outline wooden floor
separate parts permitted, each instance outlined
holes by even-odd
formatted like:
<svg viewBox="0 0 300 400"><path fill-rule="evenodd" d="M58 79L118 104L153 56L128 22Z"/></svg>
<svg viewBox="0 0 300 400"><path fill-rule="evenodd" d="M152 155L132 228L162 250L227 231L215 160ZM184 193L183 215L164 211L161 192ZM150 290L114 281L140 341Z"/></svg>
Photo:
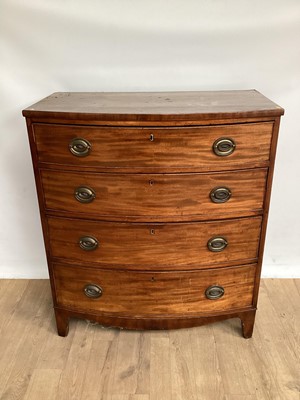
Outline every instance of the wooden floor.
<svg viewBox="0 0 300 400"><path fill-rule="evenodd" d="M69 337L63 338L57 336L51 301L49 282L45 280L0 280L0 399L53 400L83 399L88 400L256 400L264 399L275 400L299 400L300 390L299 340L300 336L300 280L281 280L269 279L262 282L260 293L260 301L253 338L245 341L241 336L239 319L183 330L138 332L109 329L84 321L71 320Z"/></svg>

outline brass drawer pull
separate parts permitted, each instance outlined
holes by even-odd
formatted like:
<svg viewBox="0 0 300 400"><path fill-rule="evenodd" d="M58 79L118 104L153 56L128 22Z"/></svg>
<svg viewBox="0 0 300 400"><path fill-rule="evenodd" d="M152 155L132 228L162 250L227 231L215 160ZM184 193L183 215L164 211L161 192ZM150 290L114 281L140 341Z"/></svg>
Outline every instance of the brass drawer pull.
<svg viewBox="0 0 300 400"><path fill-rule="evenodd" d="M91 148L91 144L85 139L81 138L73 138L69 144L69 149L72 154L78 157L83 157L87 156L90 152Z"/></svg>
<svg viewBox="0 0 300 400"><path fill-rule="evenodd" d="M84 293L87 297L92 298L97 298L101 297L103 293L103 289L99 286L96 284L87 284L84 288Z"/></svg>
<svg viewBox="0 0 300 400"><path fill-rule="evenodd" d="M224 250L227 246L228 244L227 240L223 237L214 237L209 240L207 244L208 249L213 252L220 252Z"/></svg>
<svg viewBox="0 0 300 400"><path fill-rule="evenodd" d="M79 239L79 244L80 248L86 251L91 251L97 249L97 248L99 244L98 240L95 237L91 236L84 236Z"/></svg>
<svg viewBox="0 0 300 400"><path fill-rule="evenodd" d="M236 146L235 141L229 138L220 138L216 140L213 145L213 149L214 153L218 156L228 156L234 152Z"/></svg>
<svg viewBox="0 0 300 400"><path fill-rule="evenodd" d="M214 188L210 193L210 197L213 203L224 203L228 201L231 197L231 190L225 187L216 187L218 188Z"/></svg>
<svg viewBox="0 0 300 400"><path fill-rule="evenodd" d="M208 298L206 299L215 300L220 298L224 295L225 291L223 287L222 286L214 285L209 287L208 287L205 292L205 296Z"/></svg>
<svg viewBox="0 0 300 400"><path fill-rule="evenodd" d="M95 199L96 195L93 189L92 189L88 187L79 187L75 189L74 195L76 199L77 200L82 203L89 203L93 201Z"/></svg>

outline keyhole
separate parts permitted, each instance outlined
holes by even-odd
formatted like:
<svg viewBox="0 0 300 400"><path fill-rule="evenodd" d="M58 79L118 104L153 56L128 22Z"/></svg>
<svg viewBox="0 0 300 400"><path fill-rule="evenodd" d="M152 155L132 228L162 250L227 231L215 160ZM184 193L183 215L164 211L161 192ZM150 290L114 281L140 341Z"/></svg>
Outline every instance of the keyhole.
<svg viewBox="0 0 300 400"><path fill-rule="evenodd" d="M154 181L153 180L149 180L149 185L152 186L154 185Z"/></svg>
<svg viewBox="0 0 300 400"><path fill-rule="evenodd" d="M151 277L151 281L154 282L155 280L155 278L153 277Z"/></svg>
<svg viewBox="0 0 300 400"><path fill-rule="evenodd" d="M153 143L154 139L154 134L150 134L150 141L152 141Z"/></svg>
<svg viewBox="0 0 300 400"><path fill-rule="evenodd" d="M154 235L155 233L155 229L151 229L150 232L151 235Z"/></svg>

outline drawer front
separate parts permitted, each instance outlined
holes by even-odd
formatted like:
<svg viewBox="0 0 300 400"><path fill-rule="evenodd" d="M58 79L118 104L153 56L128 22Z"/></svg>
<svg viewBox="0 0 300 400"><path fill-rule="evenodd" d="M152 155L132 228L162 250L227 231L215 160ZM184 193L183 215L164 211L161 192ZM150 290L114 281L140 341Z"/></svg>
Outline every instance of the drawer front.
<svg viewBox="0 0 300 400"><path fill-rule="evenodd" d="M58 306L76 310L135 316L160 316L170 314L180 315L203 314L247 307L251 306L253 293L256 265L251 265L227 268L189 272L141 272L100 270L54 264L53 269L56 294ZM87 295L102 295L96 299ZM211 300L206 296L217 297ZM208 289L213 286L218 286L214 289Z"/></svg>
<svg viewBox="0 0 300 400"><path fill-rule="evenodd" d="M240 263L252 262L257 256L261 222L261 217L255 217L214 222L154 224L132 223L96 222L62 218L48 217L48 229L50 238L51 254L55 258L66 259L70 262L87 263L91 266L107 268L124 266L128 269L139 269L166 270L200 268L215 268L220 266L229 265L233 262Z"/></svg>
<svg viewBox="0 0 300 400"><path fill-rule="evenodd" d="M43 162L84 167L108 167L124 168L128 167L139 168L188 168L193 171L198 168L209 170L217 170L239 168L250 165L256 166L269 160L269 154L273 123L261 123L226 125L222 126L167 128L130 128L96 127L38 124L34 124L34 132L38 153L39 160ZM223 139L230 139L234 141L232 145Z"/></svg>
<svg viewBox="0 0 300 400"><path fill-rule="evenodd" d="M178 220L185 217L191 217L211 219L218 217L228 218L231 212L238 218L238 214L249 215L253 212L262 209L267 169L256 169L235 172L203 174L101 174L61 172L46 170L41 171L45 199L46 209L62 211L72 213L82 217L94 216L99 217L104 216L112 218L137 217L143 216L144 220L153 219L160 221L166 217L174 217ZM223 198L223 203L214 202L217 198Z"/></svg>

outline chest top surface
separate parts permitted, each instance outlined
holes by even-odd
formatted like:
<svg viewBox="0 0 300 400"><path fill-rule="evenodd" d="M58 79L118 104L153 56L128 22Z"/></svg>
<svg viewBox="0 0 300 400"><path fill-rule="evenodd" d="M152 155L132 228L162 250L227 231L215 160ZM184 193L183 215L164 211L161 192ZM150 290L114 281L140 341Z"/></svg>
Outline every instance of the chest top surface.
<svg viewBox="0 0 300 400"><path fill-rule="evenodd" d="M202 91L180 92L75 92L56 92L22 111L23 115L30 118L65 118L73 120L79 119L108 120L138 120L143 121L162 120L179 120L183 119L200 120L215 118L228 118L275 117L283 114L285 110L255 90L236 90L232 91Z"/></svg>

